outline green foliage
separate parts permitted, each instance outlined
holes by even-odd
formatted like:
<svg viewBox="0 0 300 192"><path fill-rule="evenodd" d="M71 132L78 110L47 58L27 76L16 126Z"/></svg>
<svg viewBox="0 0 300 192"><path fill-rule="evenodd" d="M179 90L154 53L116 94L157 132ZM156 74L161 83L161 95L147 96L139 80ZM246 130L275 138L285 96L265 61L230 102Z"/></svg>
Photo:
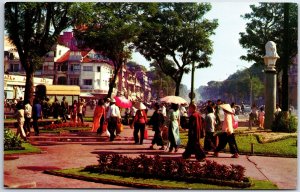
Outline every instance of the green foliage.
<svg viewBox="0 0 300 192"><path fill-rule="evenodd" d="M270 40L274 41L277 45L277 49L278 55L282 56L284 51L284 23L284 3L261 3L257 6L251 5L252 12L244 15L243 18L249 21L246 25L246 32L240 32L240 43L243 48L247 49L247 55L241 56L241 59L248 61L253 61L260 65L264 65L262 57L265 55L265 44ZM290 3L290 25L289 23L290 37L291 37L289 47L290 45L289 58L292 59L297 53L297 48L298 20L298 7L297 3ZM282 59L279 59L276 64L279 72L284 64L285 64Z"/></svg>
<svg viewBox="0 0 300 192"><path fill-rule="evenodd" d="M149 72L148 73L149 76L152 80L152 84L151 86L154 91L155 89L158 95L161 93L165 96L166 95L173 95L176 86L175 83L170 76L168 76L164 73L160 67L157 62L153 62L149 64L151 68ZM157 95L156 97L158 97Z"/></svg>
<svg viewBox="0 0 300 192"><path fill-rule="evenodd" d="M5 128L4 131L4 150L8 150L17 148L21 148L22 141L20 137L15 134L14 132L7 128Z"/></svg>
<svg viewBox="0 0 300 192"><path fill-rule="evenodd" d="M79 40L79 47L89 47L101 52L112 61L114 68L114 74L109 86L108 97L110 97L112 93L119 70L121 69L123 65L131 56L132 48L131 43L138 34L141 29L138 25L137 17L138 13L138 4L134 3L122 3L100 2L87 5L87 12L81 12L78 16L78 12L72 17L77 18L82 14L85 19L76 19L75 23L77 27L74 30L75 37Z"/></svg>
<svg viewBox="0 0 300 192"><path fill-rule="evenodd" d="M217 20L210 21L204 18L204 15L211 9L211 5L207 3L153 3L144 5L141 16L142 20L141 25L142 31L134 43L140 53L145 56L146 59L156 61L164 73L172 78L176 84L175 95L179 95L179 90L182 77L184 73L188 73L190 70L190 66L193 62L196 68L202 68L211 66L210 57L213 51L212 46L212 41L208 38L215 33L214 32L218 25ZM170 59L172 63L169 62Z"/></svg>
<svg viewBox="0 0 300 192"><path fill-rule="evenodd" d="M217 190L236 189L231 187L225 186L220 186L208 184L199 183L183 182L167 180L149 179L138 178L132 177L126 177L109 174L104 174L92 173L88 171L85 171L81 168L75 168L71 169L67 169L51 171L55 176L57 172L61 176L70 177L88 181L110 184L126 186L137 188L141 188L145 189L147 188L152 189L183 189L206 190L213 190L213 189ZM278 189L278 187L274 184L269 181L261 180L257 180L251 179L251 183L253 183L250 188L245 189L261 189L259 190L268 189Z"/></svg>
<svg viewBox="0 0 300 192"><path fill-rule="evenodd" d="M282 111L275 115L275 118L272 124L271 128L273 132L285 132L292 133L297 131L298 124L298 120L296 116L292 115L290 115L288 119L285 119L284 115L284 111L283 113Z"/></svg>
<svg viewBox="0 0 300 192"><path fill-rule="evenodd" d="M32 101L33 97L33 75L36 69L40 68L45 54L51 50L62 30L70 26L72 20L68 13L73 3L53 2L5 2L5 29L11 42L15 45L20 58L20 62L26 73L26 80L24 100Z"/></svg>
<svg viewBox="0 0 300 192"><path fill-rule="evenodd" d="M238 146L239 152L245 154L251 154L251 143L255 144L254 145L254 154L258 154L268 156L293 157L297 157L297 137L291 136L286 136L281 139L276 139L269 142L261 142L260 136L259 136L252 134L235 134L236 141ZM188 137L187 138L187 133L180 133L181 143L182 143L182 147L185 147L187 143ZM200 141L201 146L205 146L202 138ZM230 152L228 144L225 149L225 151Z"/></svg>
<svg viewBox="0 0 300 192"><path fill-rule="evenodd" d="M261 66L252 65L252 66L243 70L239 70L233 74L229 76L226 80L222 81L214 81L208 82L208 85L199 87L197 91L202 97L203 100L211 99L215 100L219 98L228 102L233 102L240 103L243 101L249 102L250 98L250 86L252 82L252 92L253 102L256 98L264 96L264 75L262 72L263 67Z"/></svg>
<svg viewBox="0 0 300 192"><path fill-rule="evenodd" d="M22 142L22 147L24 147L20 150L16 149L10 150L6 150L5 149L4 154L16 154L23 153L21 154L30 153L40 153L41 151L42 150L38 148L34 146L33 146L29 143L24 142L23 144Z"/></svg>
<svg viewBox="0 0 300 192"><path fill-rule="evenodd" d="M194 182L206 183L220 185L231 186L243 188L250 186L249 180L245 176L245 167L238 165L230 165L230 166L218 164L217 162L206 160L204 164L197 162L180 159L165 159L157 155L153 157L147 156L143 154L135 158L124 156L117 154L107 154L98 154L98 166L88 166L83 170L88 171L93 173L97 172L100 174L110 173L124 176L130 176L138 178L154 178L166 180L170 180Z"/></svg>

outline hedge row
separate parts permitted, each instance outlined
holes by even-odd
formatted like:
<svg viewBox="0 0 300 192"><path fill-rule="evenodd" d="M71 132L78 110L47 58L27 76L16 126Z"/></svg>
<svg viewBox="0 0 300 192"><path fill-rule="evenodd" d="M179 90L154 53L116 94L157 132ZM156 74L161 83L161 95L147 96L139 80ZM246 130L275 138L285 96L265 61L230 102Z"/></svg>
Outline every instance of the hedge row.
<svg viewBox="0 0 300 192"><path fill-rule="evenodd" d="M181 159L164 159L157 155L153 157L148 157L143 154L136 158L132 158L116 154L98 154L98 161L100 163L96 166L88 166L83 170L95 173L103 173L119 175L128 177L151 178L167 180L172 180L190 182L206 183L220 185L230 186L243 188L248 187L251 185L245 175L245 168L239 165L232 165L228 166L219 164L213 161L207 160L203 163Z"/></svg>

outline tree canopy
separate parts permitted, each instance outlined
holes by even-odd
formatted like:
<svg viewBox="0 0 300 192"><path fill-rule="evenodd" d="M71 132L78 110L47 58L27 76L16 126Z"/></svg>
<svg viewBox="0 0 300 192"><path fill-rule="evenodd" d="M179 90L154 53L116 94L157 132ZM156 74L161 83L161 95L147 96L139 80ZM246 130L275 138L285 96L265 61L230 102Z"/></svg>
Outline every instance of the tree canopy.
<svg viewBox="0 0 300 192"><path fill-rule="evenodd" d="M136 18L138 14L138 4L134 3L110 3L108 2L104 3L93 3L86 5L86 12L78 12L76 17L81 17L81 15L86 19L76 19L76 27L74 30L75 36L81 43L78 47L87 47L92 48L100 52L111 60L114 66L114 74L109 87L108 97L110 97L113 91L117 76L122 67L131 56L132 48L131 43L140 30L138 23Z"/></svg>
<svg viewBox="0 0 300 192"><path fill-rule="evenodd" d="M194 62L196 68L208 67L211 65L210 60L210 56L213 51L212 46L212 42L209 38L214 32L217 26L217 20L210 21L204 18L204 15L211 9L211 5L207 3L153 3L149 4L144 4L141 11L141 25L142 31L134 43L137 48L137 50L149 60L154 60L160 67L163 73L171 77L176 84L176 88L175 95L179 95L179 90L182 77L184 73L188 73L190 70L190 65ZM172 60L175 64L174 66L169 65L168 60Z"/></svg>
<svg viewBox="0 0 300 192"><path fill-rule="evenodd" d="M240 32L240 43L247 51L247 55L241 56L241 59L248 61L254 61L258 65L264 65L262 57L265 55L265 44L269 41L274 41L277 45L277 51L279 56L282 58L284 50L283 46L284 36L284 3L261 3L257 6L251 5L252 12L244 15L241 17L249 21L246 25L246 32ZM298 29L298 7L296 3L292 3L290 7L290 22L289 27L291 36L290 45L289 56L290 60L297 55L297 45L298 37L297 39ZM276 64L278 73L282 70L282 66L285 64L282 59L279 59Z"/></svg>
<svg viewBox="0 0 300 192"><path fill-rule="evenodd" d="M5 5L5 29L7 32L9 38L16 47L19 55L20 61L26 73L26 80L24 100L32 102L33 92L33 74L37 67L42 64L42 57L51 50L54 44L57 43L57 39L61 32L71 24L72 20L69 15L72 3L36 2L7 2Z"/></svg>

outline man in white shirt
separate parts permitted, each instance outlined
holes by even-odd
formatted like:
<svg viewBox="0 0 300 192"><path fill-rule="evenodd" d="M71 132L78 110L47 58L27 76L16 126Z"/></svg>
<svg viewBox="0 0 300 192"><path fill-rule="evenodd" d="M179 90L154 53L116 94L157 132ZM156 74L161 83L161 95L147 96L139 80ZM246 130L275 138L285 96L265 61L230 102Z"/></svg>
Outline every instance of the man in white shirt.
<svg viewBox="0 0 300 192"><path fill-rule="evenodd" d="M167 116L165 104L162 103L161 106L161 112L164 117L166 117Z"/></svg>
<svg viewBox="0 0 300 192"><path fill-rule="evenodd" d="M32 107L27 99L25 102L24 110L25 108L24 113L25 121L24 126L24 130L27 136L30 134L31 123L32 111Z"/></svg>
<svg viewBox="0 0 300 192"><path fill-rule="evenodd" d="M110 133L110 141L113 141L115 137L115 132L117 127L118 121L119 123L121 119L121 115L120 112L119 107L115 105L115 99L111 99L111 105L109 106L106 118L108 122L108 130Z"/></svg>

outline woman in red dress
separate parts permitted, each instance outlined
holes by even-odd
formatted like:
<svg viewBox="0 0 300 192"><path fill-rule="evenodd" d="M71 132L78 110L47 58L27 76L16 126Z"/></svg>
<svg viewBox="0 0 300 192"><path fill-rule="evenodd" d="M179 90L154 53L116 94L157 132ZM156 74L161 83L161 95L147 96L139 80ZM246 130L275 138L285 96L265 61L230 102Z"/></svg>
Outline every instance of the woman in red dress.
<svg viewBox="0 0 300 192"><path fill-rule="evenodd" d="M90 131L94 132L97 132L98 128L100 128L100 132L99 130L98 133L102 133L104 131L103 128L104 121L106 114L106 112L104 104L104 100L102 99L101 98L98 102L98 104L95 109L94 111L93 122L92 130Z"/></svg>

